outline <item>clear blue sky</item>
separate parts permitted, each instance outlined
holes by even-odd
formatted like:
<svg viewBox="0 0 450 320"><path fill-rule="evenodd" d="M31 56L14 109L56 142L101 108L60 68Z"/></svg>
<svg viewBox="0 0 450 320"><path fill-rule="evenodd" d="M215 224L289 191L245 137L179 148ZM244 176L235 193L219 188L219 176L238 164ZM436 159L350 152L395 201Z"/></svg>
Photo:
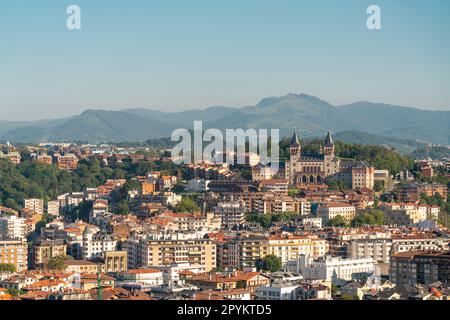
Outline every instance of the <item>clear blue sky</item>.
<svg viewBox="0 0 450 320"><path fill-rule="evenodd" d="M0 118L10 120L52 118L76 114L88 108L115 110L134 107L141 107L177 110L214 105L242 106L256 104L261 98L301 92L315 95L334 104L343 104L361 100L413 106L424 108L450 110L450 0L271 0L108 0L0 0ZM366 27L366 10L369 4L378 4L382 10L382 31L369 31ZM80 5L82 12L82 31L66 30L66 8L72 4Z"/></svg>

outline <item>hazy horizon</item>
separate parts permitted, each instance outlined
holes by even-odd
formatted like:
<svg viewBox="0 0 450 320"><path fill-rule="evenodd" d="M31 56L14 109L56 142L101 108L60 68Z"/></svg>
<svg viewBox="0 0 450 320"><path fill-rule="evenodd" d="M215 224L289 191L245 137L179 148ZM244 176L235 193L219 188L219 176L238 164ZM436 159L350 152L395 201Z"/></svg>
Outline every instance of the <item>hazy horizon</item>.
<svg viewBox="0 0 450 320"><path fill-rule="evenodd" d="M23 121L60 118L77 115L88 109L119 110L134 108L156 109L173 112L217 106L243 107L257 104L262 98L285 95L290 92L310 94L337 106L362 101L412 107L425 110L450 111L450 44L448 40L450 2L439 0L421 1L393 0L328 0L306 1L290 0L270 1L259 0L215 2L204 0L190 2L178 0L131 1L45 0L34 2L17 0L0 2L0 89L0 120ZM373 4L381 6L382 30L369 31L366 26L367 7ZM73 3L81 7L81 30L66 29L67 7Z"/></svg>
<svg viewBox="0 0 450 320"><path fill-rule="evenodd" d="M175 108L170 110L168 109L153 107L138 106L109 108L103 107L88 107L81 109L78 113L66 114L61 116L49 117L23 119L14 119L0 118L0 121L9 121L13 122L20 121L30 122L35 121L39 121L54 120L77 116L89 110L114 111L125 111L135 109L139 109L154 110L171 113L174 113L186 111L192 111L196 110L201 111L211 108L218 107L223 107L236 109L236 110L250 106L255 106L265 98L282 97L292 93L285 93L287 94L276 96L267 96L256 99L256 102L238 106L229 106L221 104L217 104L206 106L198 106ZM331 104L336 107L338 107L360 102L366 102L378 104L384 104L416 109L427 111L445 111L450 112L450 108L437 108L433 109L414 106L400 105L395 105L387 102L377 101L359 100L337 105L322 97L312 95ZM305 94L310 95L310 94L302 92L292 92L295 94Z"/></svg>

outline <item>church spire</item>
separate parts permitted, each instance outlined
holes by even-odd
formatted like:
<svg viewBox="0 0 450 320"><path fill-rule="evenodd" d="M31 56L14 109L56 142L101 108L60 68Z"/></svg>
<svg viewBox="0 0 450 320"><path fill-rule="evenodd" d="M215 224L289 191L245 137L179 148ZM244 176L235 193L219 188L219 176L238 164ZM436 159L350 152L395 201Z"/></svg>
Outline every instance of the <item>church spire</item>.
<svg viewBox="0 0 450 320"><path fill-rule="evenodd" d="M328 131L328 133L326 137L324 145L326 146L324 147L329 147L334 146L334 143L332 138L331 131Z"/></svg>
<svg viewBox="0 0 450 320"><path fill-rule="evenodd" d="M290 147L300 147L300 143L297 133L297 132L295 129L291 142Z"/></svg>

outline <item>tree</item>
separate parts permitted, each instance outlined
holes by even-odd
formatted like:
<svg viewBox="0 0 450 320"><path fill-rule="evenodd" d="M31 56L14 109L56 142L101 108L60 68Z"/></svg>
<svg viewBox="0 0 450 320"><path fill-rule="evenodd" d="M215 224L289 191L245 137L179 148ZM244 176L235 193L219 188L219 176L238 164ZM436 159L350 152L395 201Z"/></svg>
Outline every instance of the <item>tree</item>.
<svg viewBox="0 0 450 320"><path fill-rule="evenodd" d="M355 294L356 295L347 295L345 294L341 296L341 300L360 300L359 296Z"/></svg>
<svg viewBox="0 0 450 320"><path fill-rule="evenodd" d="M66 261L74 260L73 257L65 255L60 255L62 256L57 256L49 259L48 263L47 264L47 269L52 270L64 270L66 266Z"/></svg>
<svg viewBox="0 0 450 320"><path fill-rule="evenodd" d="M384 221L384 213L380 210L376 209L372 209L367 211L366 211L359 214L352 220L351 225L354 227L359 227L369 225L376 225L380 226L383 225Z"/></svg>
<svg viewBox="0 0 450 320"><path fill-rule="evenodd" d="M274 255L268 255L264 257L261 262L261 266L262 270L270 272L275 272L280 271L282 266L282 259Z"/></svg>
<svg viewBox="0 0 450 320"><path fill-rule="evenodd" d="M339 215L334 218L330 220L329 221L328 225L331 227L345 227L347 226L347 222L345 220L342 216Z"/></svg>
<svg viewBox="0 0 450 320"><path fill-rule="evenodd" d="M14 265L12 264L0 264L0 272L3 272L12 273L16 272L16 269Z"/></svg>
<svg viewBox="0 0 450 320"><path fill-rule="evenodd" d="M118 203L117 208L117 213L122 215L126 215L130 212L128 202L127 200L122 200Z"/></svg>
<svg viewBox="0 0 450 320"><path fill-rule="evenodd" d="M7 293L11 295L13 297L17 297L25 293L26 292L13 288L11 288L7 290Z"/></svg>
<svg viewBox="0 0 450 320"><path fill-rule="evenodd" d="M196 203L195 202L195 201L189 198L184 198L175 206L175 210L178 212L184 212L193 213L199 211L200 211L200 209Z"/></svg>
<svg viewBox="0 0 450 320"><path fill-rule="evenodd" d="M376 192L380 192L384 191L385 186L384 185L384 181L377 180L376 182L375 180L374 187L374 191Z"/></svg>

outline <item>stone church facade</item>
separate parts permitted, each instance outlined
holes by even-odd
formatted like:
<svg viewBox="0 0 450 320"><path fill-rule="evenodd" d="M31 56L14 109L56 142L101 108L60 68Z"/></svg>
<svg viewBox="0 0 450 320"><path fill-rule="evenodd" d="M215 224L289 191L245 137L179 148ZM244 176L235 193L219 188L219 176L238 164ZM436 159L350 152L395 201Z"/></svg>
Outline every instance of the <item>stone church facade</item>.
<svg viewBox="0 0 450 320"><path fill-rule="evenodd" d="M300 141L296 132L295 132L292 138L290 146L290 161L286 161L285 174L285 178L289 181L290 185L296 185L319 184L324 183L327 177L336 175L340 170L340 160L335 157L335 146L330 132L329 131L325 139L324 144L319 153L315 154L303 154Z"/></svg>

